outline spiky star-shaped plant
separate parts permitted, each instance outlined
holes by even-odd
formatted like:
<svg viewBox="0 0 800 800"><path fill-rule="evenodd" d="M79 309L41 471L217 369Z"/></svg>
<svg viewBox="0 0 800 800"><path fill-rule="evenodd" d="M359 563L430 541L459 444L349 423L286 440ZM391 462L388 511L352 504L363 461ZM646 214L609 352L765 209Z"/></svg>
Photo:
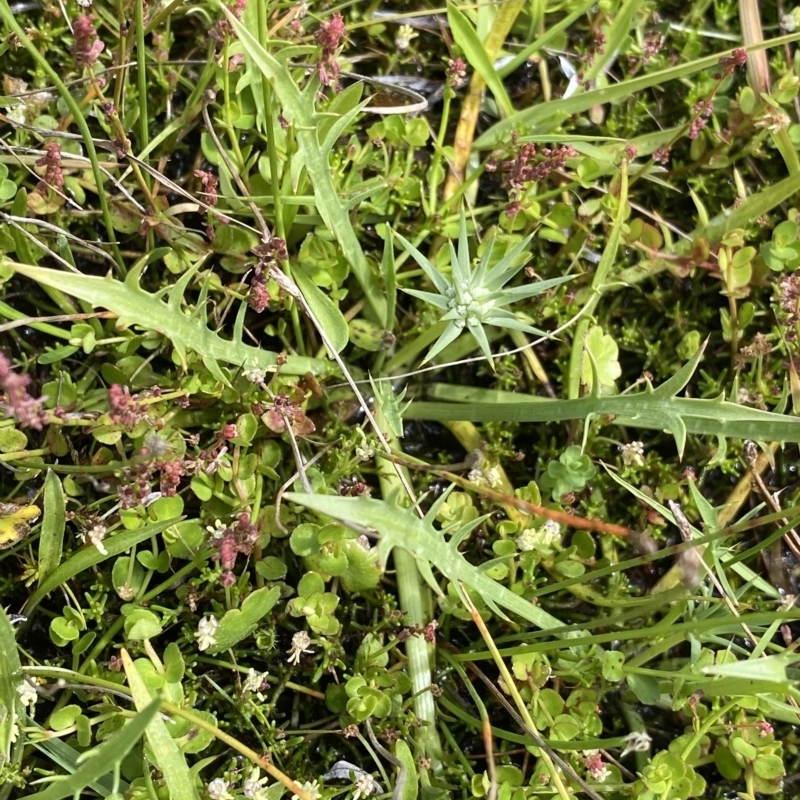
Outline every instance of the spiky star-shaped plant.
<svg viewBox="0 0 800 800"><path fill-rule="evenodd" d="M493 266L489 268L494 240L490 239L476 268L471 263L465 216L462 211L458 248L450 240L451 264L451 277L445 276L412 244L398 233L394 234L431 280L438 293L409 289L403 289L407 293L446 312L441 318L449 323L422 363L430 361L466 329L476 340L487 360L493 357L483 325L490 325L505 329L516 329L539 336L549 336L545 332L525 323L514 313L505 308L513 303L538 295L551 288L570 280L572 276L565 276L510 288L503 288L526 264L527 258L517 261L532 239L532 235L522 241Z"/></svg>

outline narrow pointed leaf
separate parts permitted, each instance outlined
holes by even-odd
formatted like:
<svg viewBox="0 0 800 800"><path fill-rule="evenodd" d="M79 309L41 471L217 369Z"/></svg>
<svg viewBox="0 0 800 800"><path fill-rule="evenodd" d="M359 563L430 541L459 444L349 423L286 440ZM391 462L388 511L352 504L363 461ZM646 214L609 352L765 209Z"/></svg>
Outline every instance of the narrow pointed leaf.
<svg viewBox="0 0 800 800"><path fill-rule="evenodd" d="M415 246L399 233L394 232L394 236L396 237L403 247L414 259L434 285L439 292L444 295L451 285L438 270Z"/></svg>
<svg viewBox="0 0 800 800"><path fill-rule="evenodd" d="M475 30L469 20L458 8L455 3L448 3L447 12L450 29L456 42L463 52L467 61L483 79L493 95L504 116L512 116L514 110L503 83Z"/></svg>

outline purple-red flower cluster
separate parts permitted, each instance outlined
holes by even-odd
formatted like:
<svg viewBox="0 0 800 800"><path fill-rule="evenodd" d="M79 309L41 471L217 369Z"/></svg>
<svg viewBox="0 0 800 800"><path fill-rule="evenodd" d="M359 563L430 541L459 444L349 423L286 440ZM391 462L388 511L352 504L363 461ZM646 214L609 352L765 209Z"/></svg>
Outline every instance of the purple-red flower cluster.
<svg viewBox="0 0 800 800"><path fill-rule="evenodd" d="M322 51L316 66L320 81L325 86L329 86L337 80L339 73L339 67L335 56L346 34L346 29L343 17L340 13L336 13L328 20L321 23L320 27L314 34L315 41L320 45Z"/></svg>
<svg viewBox="0 0 800 800"><path fill-rule="evenodd" d="M263 313L267 308L271 300L271 296L267 287L267 283L269 268L288 259L288 254L285 241L273 236L269 241L257 246L253 251L260 259L254 270L246 302L257 313Z"/></svg>
<svg viewBox="0 0 800 800"><path fill-rule="evenodd" d="M199 169L194 171L194 176L201 180L203 195L203 201L210 207L216 206L218 202L218 193L219 181L212 173Z"/></svg>
<svg viewBox="0 0 800 800"><path fill-rule="evenodd" d="M20 427L30 427L36 430L41 430L48 419L43 407L44 398L36 398L31 396L28 391L31 380L30 376L17 373L13 371L11 361L0 352L0 407L6 414L15 418Z"/></svg>
<svg viewBox="0 0 800 800"><path fill-rule="evenodd" d="M113 424L131 428L144 418L146 411L137 403L138 395L131 395L129 387L120 385L114 384L108 389L109 417Z"/></svg>
<svg viewBox="0 0 800 800"><path fill-rule="evenodd" d="M209 34L210 38L219 44L223 43L227 36L235 37L233 29L229 21L224 17L210 30ZM228 9L237 20L241 21L246 7L246 0L236 0Z"/></svg>
<svg viewBox="0 0 800 800"><path fill-rule="evenodd" d="M92 15L81 15L74 21L73 30L75 40L70 50L75 58L76 65L80 67L94 65L106 45L98 38L94 25L94 21Z"/></svg>
<svg viewBox="0 0 800 800"><path fill-rule="evenodd" d="M719 63L723 68L723 76L728 76L732 74L736 68L746 65L747 61L747 53L745 49L740 48L733 51L731 57L721 57Z"/></svg>
<svg viewBox="0 0 800 800"><path fill-rule="evenodd" d="M45 166L45 173L42 179L37 185L37 190L39 194L45 195L50 187L58 191L62 190L64 183L64 178L61 165L61 148L57 142L51 140L44 148L45 154L35 162L37 166Z"/></svg>
<svg viewBox="0 0 800 800"><path fill-rule="evenodd" d="M236 581L232 571L238 555L249 556L259 536L258 527L252 522L249 513L241 513L234 525L222 528L212 534L212 544L216 547L215 559L219 561L223 571L222 580L223 586L230 586Z"/></svg>
<svg viewBox="0 0 800 800"><path fill-rule="evenodd" d="M713 111L713 99L708 99L697 102L693 107L693 112L695 115L691 123L688 135L690 139L694 140L698 137L700 132L704 129Z"/></svg>

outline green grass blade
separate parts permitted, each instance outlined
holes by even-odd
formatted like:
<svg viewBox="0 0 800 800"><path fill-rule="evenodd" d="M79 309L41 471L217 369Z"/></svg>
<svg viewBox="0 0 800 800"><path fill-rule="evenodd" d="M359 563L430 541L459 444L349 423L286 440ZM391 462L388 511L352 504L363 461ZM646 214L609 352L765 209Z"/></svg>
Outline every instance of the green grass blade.
<svg viewBox="0 0 800 800"><path fill-rule="evenodd" d="M16 688L22 678L21 667L14 629L5 611L0 605L0 763L7 762L11 759L12 743L12 734L19 697Z"/></svg>
<svg viewBox="0 0 800 800"><path fill-rule="evenodd" d="M176 517L154 523L135 530L130 530L108 536L103 542L107 553L101 553L95 546L89 546L77 551L65 562L58 567L41 583L25 605L24 613L30 615L45 596L56 588L66 583L79 574L106 560L122 553L141 542L146 540L182 520L182 517Z"/></svg>
<svg viewBox="0 0 800 800"><path fill-rule="evenodd" d="M25 718L25 726L35 728L41 737L40 741L35 738L27 743L40 751L43 755L67 773L77 772L80 753L59 738L46 739L47 733L43 727L39 725L33 720ZM102 797L107 797L112 794L114 785L113 776L109 775L104 775L86 785ZM129 784L121 778L118 781L118 791L124 795L129 789Z"/></svg>
<svg viewBox="0 0 800 800"><path fill-rule="evenodd" d="M454 3L448 3L447 13L449 25L456 43L462 50L467 61L481 76L492 93L503 115L508 118L514 114L514 110L501 79L488 56L475 30L468 19L458 8Z"/></svg>
<svg viewBox="0 0 800 800"><path fill-rule="evenodd" d="M568 116L585 112L594 106L617 101L633 96L645 90L672 80L677 80L718 65L720 58L732 56L733 49L726 51L615 84L575 95L569 98L552 101L521 110L510 117L497 123L474 142L474 149L491 149L506 138L513 131L518 131L547 123L551 124ZM778 47L800 39L800 33L794 33L766 41L755 49Z"/></svg>
<svg viewBox="0 0 800 800"><path fill-rule="evenodd" d="M624 41L628 36L628 32L632 21L642 4L642 0L628 0L618 12L608 28L602 52L595 58L594 62L586 71L584 80L588 83L594 81L617 56Z"/></svg>
<svg viewBox="0 0 800 800"><path fill-rule="evenodd" d="M595 0L590 0L579 7L573 12L557 23L547 26L547 31L517 54L512 61L502 67L498 72L501 78L506 78L552 41L561 33L568 28L595 5Z"/></svg>
<svg viewBox="0 0 800 800"><path fill-rule="evenodd" d="M334 348L338 354L347 346L349 339L349 329L347 321L337 305L314 283L300 265L293 272L293 277L316 319L320 323Z"/></svg>
<svg viewBox="0 0 800 800"><path fill-rule="evenodd" d="M287 66L279 62L263 48L256 38L223 5L219 4L235 31L248 58L253 61L266 79L270 81L283 107L284 116L294 125L297 144L315 194L317 210L329 231L336 237L362 288L367 302L373 308L379 319L385 318L386 302L382 286L367 260L345 207L339 198L333 180L328 155L321 147L318 136L319 115L314 112L313 102L316 85L312 77L311 92L301 92L292 78Z"/></svg>
<svg viewBox="0 0 800 800"><path fill-rule="evenodd" d="M154 716L147 725L145 733L165 782L171 800L200 800L195 785L195 781L183 755L170 735L164 722L159 716ZM122 649L121 655L126 675L136 707L140 711L149 706L152 701L150 692L126 650Z"/></svg>
<svg viewBox="0 0 800 800"><path fill-rule="evenodd" d="M85 759L73 774L62 779L57 779L44 790L35 794L26 796L26 800L62 800L67 797L78 796L82 791L105 775L121 762L139 740L147 727L156 716L160 705L160 699L156 698L150 702L131 720L126 723L117 734L102 743L92 752L86 755Z"/></svg>
<svg viewBox="0 0 800 800"><path fill-rule="evenodd" d="M91 165L92 172L106 230L114 257L122 274L125 275L125 265L117 244L117 235L114 229L106 192L105 184L93 138L81 108L61 79L59 73L42 54L36 44L31 41L26 32L15 20L14 13L6 0L0 0L0 17L19 42L29 51L40 70L46 74L61 96L80 131Z"/></svg>

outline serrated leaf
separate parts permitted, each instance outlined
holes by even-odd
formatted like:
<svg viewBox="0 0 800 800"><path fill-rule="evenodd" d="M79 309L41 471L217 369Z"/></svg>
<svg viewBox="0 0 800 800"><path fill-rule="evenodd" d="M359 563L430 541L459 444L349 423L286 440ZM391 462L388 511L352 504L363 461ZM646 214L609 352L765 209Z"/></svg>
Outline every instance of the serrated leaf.
<svg viewBox="0 0 800 800"><path fill-rule="evenodd" d="M141 268L132 268L124 283L112 278L75 274L21 264L6 260L6 264L21 274L45 286L55 288L89 303L94 307L105 308L117 314L119 327L134 325L160 333L168 338L185 364L187 351L192 351L201 355L205 361L222 362L248 368L257 368L273 371L277 368L278 354L245 344L241 341L226 340L207 327L204 310L200 305L192 316L186 316L180 306L180 296L173 289L166 304L160 298L160 293L152 294L142 289L139 283ZM310 372L316 375L328 375L334 368L324 360L289 355L280 371L290 375L303 375ZM217 379L224 378L214 364ZM179 281L177 285L185 288L184 282Z"/></svg>
<svg viewBox="0 0 800 800"><path fill-rule="evenodd" d="M410 510L384 501L368 498L352 498L294 493L290 493L285 496L290 501L335 518L345 524L353 523L360 528L368 527L380 532L379 555L384 566L391 550L398 547L412 554L419 562L426 561L433 565L452 582L460 582L479 593L486 600L490 599L503 608L544 629L565 628L564 624L558 619L497 583L473 567L460 552L449 547L442 531L435 529L429 519L421 519Z"/></svg>
<svg viewBox="0 0 800 800"><path fill-rule="evenodd" d="M462 387L453 388L438 383L428 389L429 395L456 402L412 402L405 414L406 419L461 420L476 422L548 422L583 419L593 415L627 427L667 431L675 435L679 445L686 433L773 442L800 442L800 418L739 405L721 399L675 398L674 394L687 384L703 353L699 351L673 377L654 390L649 387L643 391L610 397L586 397L568 400L543 398L493 390L489 391Z"/></svg>
<svg viewBox="0 0 800 800"><path fill-rule="evenodd" d="M317 211L322 218L327 229L333 233L363 290L366 300L371 306L379 319L385 319L386 301L382 287L367 260L345 206L340 200L333 181L328 152L321 146L317 130L320 119L314 108L314 95L318 86L316 75L312 76L304 92L300 91L286 65L282 64L263 48L257 39L222 3L218 3L237 35L247 57L271 84L282 105L284 115L294 126L294 134L299 150L298 155L304 165L314 191Z"/></svg>

